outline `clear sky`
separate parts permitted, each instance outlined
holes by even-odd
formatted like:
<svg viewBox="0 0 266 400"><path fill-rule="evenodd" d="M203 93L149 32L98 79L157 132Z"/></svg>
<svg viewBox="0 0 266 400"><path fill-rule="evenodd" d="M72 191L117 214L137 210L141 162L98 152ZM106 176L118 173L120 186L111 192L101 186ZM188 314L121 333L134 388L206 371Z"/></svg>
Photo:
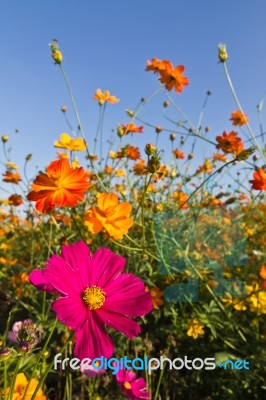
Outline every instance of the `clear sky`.
<svg viewBox="0 0 266 400"><path fill-rule="evenodd" d="M213 139L224 130L233 130L229 119L231 112L237 109L228 87L222 65L218 63L217 48L218 43L226 43L229 54L228 66L244 110L250 117L255 133L259 133L256 107L266 91L266 0L243 1L185 0L101 0L53 0L39 1L1 0L0 7L1 74L0 79L0 133L9 135L12 148L12 161L22 164L26 154L33 153L32 166L38 165L40 169L55 159L56 151L53 147L53 143L63 131L69 132L59 108L63 105L71 106L67 91L58 67L52 61L48 44L53 38L57 39L64 56L64 67L70 80L91 152L98 116L98 104L91 98L97 88L108 89L121 100L119 104L107 106L104 134L107 139L118 124L128 122L124 109L133 109L141 98L149 95L159 86L155 76L145 71L146 61L153 57L170 59L174 65L184 64L186 68L185 74L191 82L182 94L172 93L173 97L195 124L207 90L213 91L202 123L212 127L209 138ZM149 104L143 114L148 121L163 125L163 120L157 111L157 100ZM153 129L145 128L141 143L154 142ZM0 165L0 172L4 173L4 167ZM73 115L70 111L70 119L74 121ZM16 127L20 133L14 134Z"/></svg>

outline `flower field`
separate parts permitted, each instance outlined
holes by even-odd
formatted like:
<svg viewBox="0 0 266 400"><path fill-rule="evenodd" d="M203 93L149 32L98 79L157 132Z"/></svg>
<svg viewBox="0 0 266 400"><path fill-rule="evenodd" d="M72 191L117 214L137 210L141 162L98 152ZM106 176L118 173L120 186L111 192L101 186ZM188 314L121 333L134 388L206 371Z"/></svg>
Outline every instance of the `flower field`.
<svg viewBox="0 0 266 400"><path fill-rule="evenodd" d="M25 166L17 166L9 146L9 135L2 134L0 221L0 400L117 400L130 399L171 400L266 399L266 252L266 157L265 134L262 122L263 99L258 107L259 123L252 121L241 105L228 70L228 53L224 44L218 46L218 60L236 104L228 120L232 126L231 131L219 131L202 123L211 94L208 90L196 124L179 106L178 101L190 83L185 66L154 58L146 62L146 72L154 78L154 93L140 100L135 109L126 109L124 121L117 122L113 137L107 142L103 139L104 119L107 106L115 114L116 103L120 101L116 96L99 88L90 97L99 104L98 129L93 135L85 133L66 71L68 66L56 40L50 44L52 60L61 73L69 94L69 106L62 106L61 111L67 129L51 142L58 154L32 178L27 177L31 154L25 155ZM151 106L155 97L161 101L162 126L141 117L146 105ZM71 122L68 116L70 106L77 120Z"/></svg>

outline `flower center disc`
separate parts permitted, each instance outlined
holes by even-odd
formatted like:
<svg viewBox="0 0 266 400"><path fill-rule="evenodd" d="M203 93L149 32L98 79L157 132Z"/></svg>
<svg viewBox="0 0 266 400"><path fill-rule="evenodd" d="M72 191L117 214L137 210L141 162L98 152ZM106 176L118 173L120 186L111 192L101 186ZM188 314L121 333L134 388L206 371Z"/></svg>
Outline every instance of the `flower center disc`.
<svg viewBox="0 0 266 400"><path fill-rule="evenodd" d="M25 390L25 385L21 384L17 385L15 389L15 393L20 394L18 395L23 395Z"/></svg>
<svg viewBox="0 0 266 400"><path fill-rule="evenodd" d="M105 301L105 292L100 288L94 285L94 286L86 288L83 294L83 299L85 303L89 308L89 309L94 310L98 309L102 307Z"/></svg>
<svg viewBox="0 0 266 400"><path fill-rule="evenodd" d="M125 389L131 389L131 384L129 382L125 382L124 385Z"/></svg>

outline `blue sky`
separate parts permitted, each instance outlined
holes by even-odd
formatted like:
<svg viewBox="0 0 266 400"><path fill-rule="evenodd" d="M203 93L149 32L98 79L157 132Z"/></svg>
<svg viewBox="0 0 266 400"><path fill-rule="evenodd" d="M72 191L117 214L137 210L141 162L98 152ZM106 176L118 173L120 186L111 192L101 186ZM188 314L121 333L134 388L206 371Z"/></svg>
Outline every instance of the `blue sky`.
<svg viewBox="0 0 266 400"><path fill-rule="evenodd" d="M41 169L55 158L56 152L52 144L64 130L69 132L59 108L63 105L71 106L67 91L58 67L53 64L48 43L56 37L64 56L64 67L71 83L88 142L91 150L98 119L98 104L91 98L97 88L108 89L121 100L119 104L107 106L104 133L106 140L119 123L128 122L124 109L134 109L140 98L150 95L158 86L155 75L145 72L146 61L153 57L170 59L175 65L182 64L186 66L185 74L191 82L182 94L171 94L175 100L195 124L207 90L213 91L202 123L212 127L209 138L213 139L224 130L233 130L229 119L231 112L237 109L228 87L222 65L218 63L217 46L221 42L227 44L229 54L228 67L243 107L250 117L255 133L259 133L256 106L266 91L266 4L264 0L223 2L190 0L177 1L137 0L131 2L124 0L89 0L66 1L50 0L43 2L2 0L0 7L1 22L0 27L1 53L0 105L1 109L0 133L9 135L13 161L23 165L26 154L33 153L29 175L34 176L36 164ZM141 117L155 124L164 125L159 106L165 98L161 97L146 106ZM152 129L145 128L143 137L138 136L139 143L155 142L155 136ZM168 147L168 136L164 135L159 144ZM70 110L69 117L75 126L74 117ZM139 144L134 137L134 144ZM17 127L19 134L14 133ZM0 171L5 172L2 165Z"/></svg>

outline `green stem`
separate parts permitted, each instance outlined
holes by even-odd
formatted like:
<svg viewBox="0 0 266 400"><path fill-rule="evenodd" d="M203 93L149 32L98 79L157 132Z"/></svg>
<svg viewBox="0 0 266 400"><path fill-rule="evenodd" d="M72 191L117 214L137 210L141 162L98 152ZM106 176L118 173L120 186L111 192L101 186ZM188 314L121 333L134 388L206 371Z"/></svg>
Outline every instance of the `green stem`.
<svg viewBox="0 0 266 400"><path fill-rule="evenodd" d="M159 390L160 386L163 376L165 368L165 364L163 368L162 368L160 373L158 382L156 390L154 397L154 399L152 400L156 400L159 394Z"/></svg>
<svg viewBox="0 0 266 400"><path fill-rule="evenodd" d="M7 400L13 400L13 396L15 385L17 374L19 370L22 357L22 355L19 355L18 357L18 361L17 361L13 377L13 379L12 381L10 390L8 394Z"/></svg>
<svg viewBox="0 0 266 400"><path fill-rule="evenodd" d="M66 74L62 65L63 64L59 64L61 71L67 87L71 100L74 110L78 124L78 128L85 142L85 137L79 115L76 105L75 101L70 85Z"/></svg>
<svg viewBox="0 0 266 400"><path fill-rule="evenodd" d="M50 370L54 364L54 360L52 360L48 365L45 372L39 382L32 396L31 400L34 400L36 396L38 391L42 386ZM74 331L73 331L68 338L68 339L64 345L61 350L62 353L64 350L68 345L74 335ZM23 398L22 400L25 398L23 396Z"/></svg>
<svg viewBox="0 0 266 400"><path fill-rule="evenodd" d="M35 367L31 374L26 387L25 390L24 394L21 400L24 400L31 381L33 377L34 371L42 358L44 353L45 353L47 346L51 339L57 324L57 319L55 319L55 320L49 335L43 347L41 352L38 357L35 364ZM31 400L35 399L34 398L33 396ZM37 394L37 391L36 392ZM35 392L34 393L35 395Z"/></svg>

